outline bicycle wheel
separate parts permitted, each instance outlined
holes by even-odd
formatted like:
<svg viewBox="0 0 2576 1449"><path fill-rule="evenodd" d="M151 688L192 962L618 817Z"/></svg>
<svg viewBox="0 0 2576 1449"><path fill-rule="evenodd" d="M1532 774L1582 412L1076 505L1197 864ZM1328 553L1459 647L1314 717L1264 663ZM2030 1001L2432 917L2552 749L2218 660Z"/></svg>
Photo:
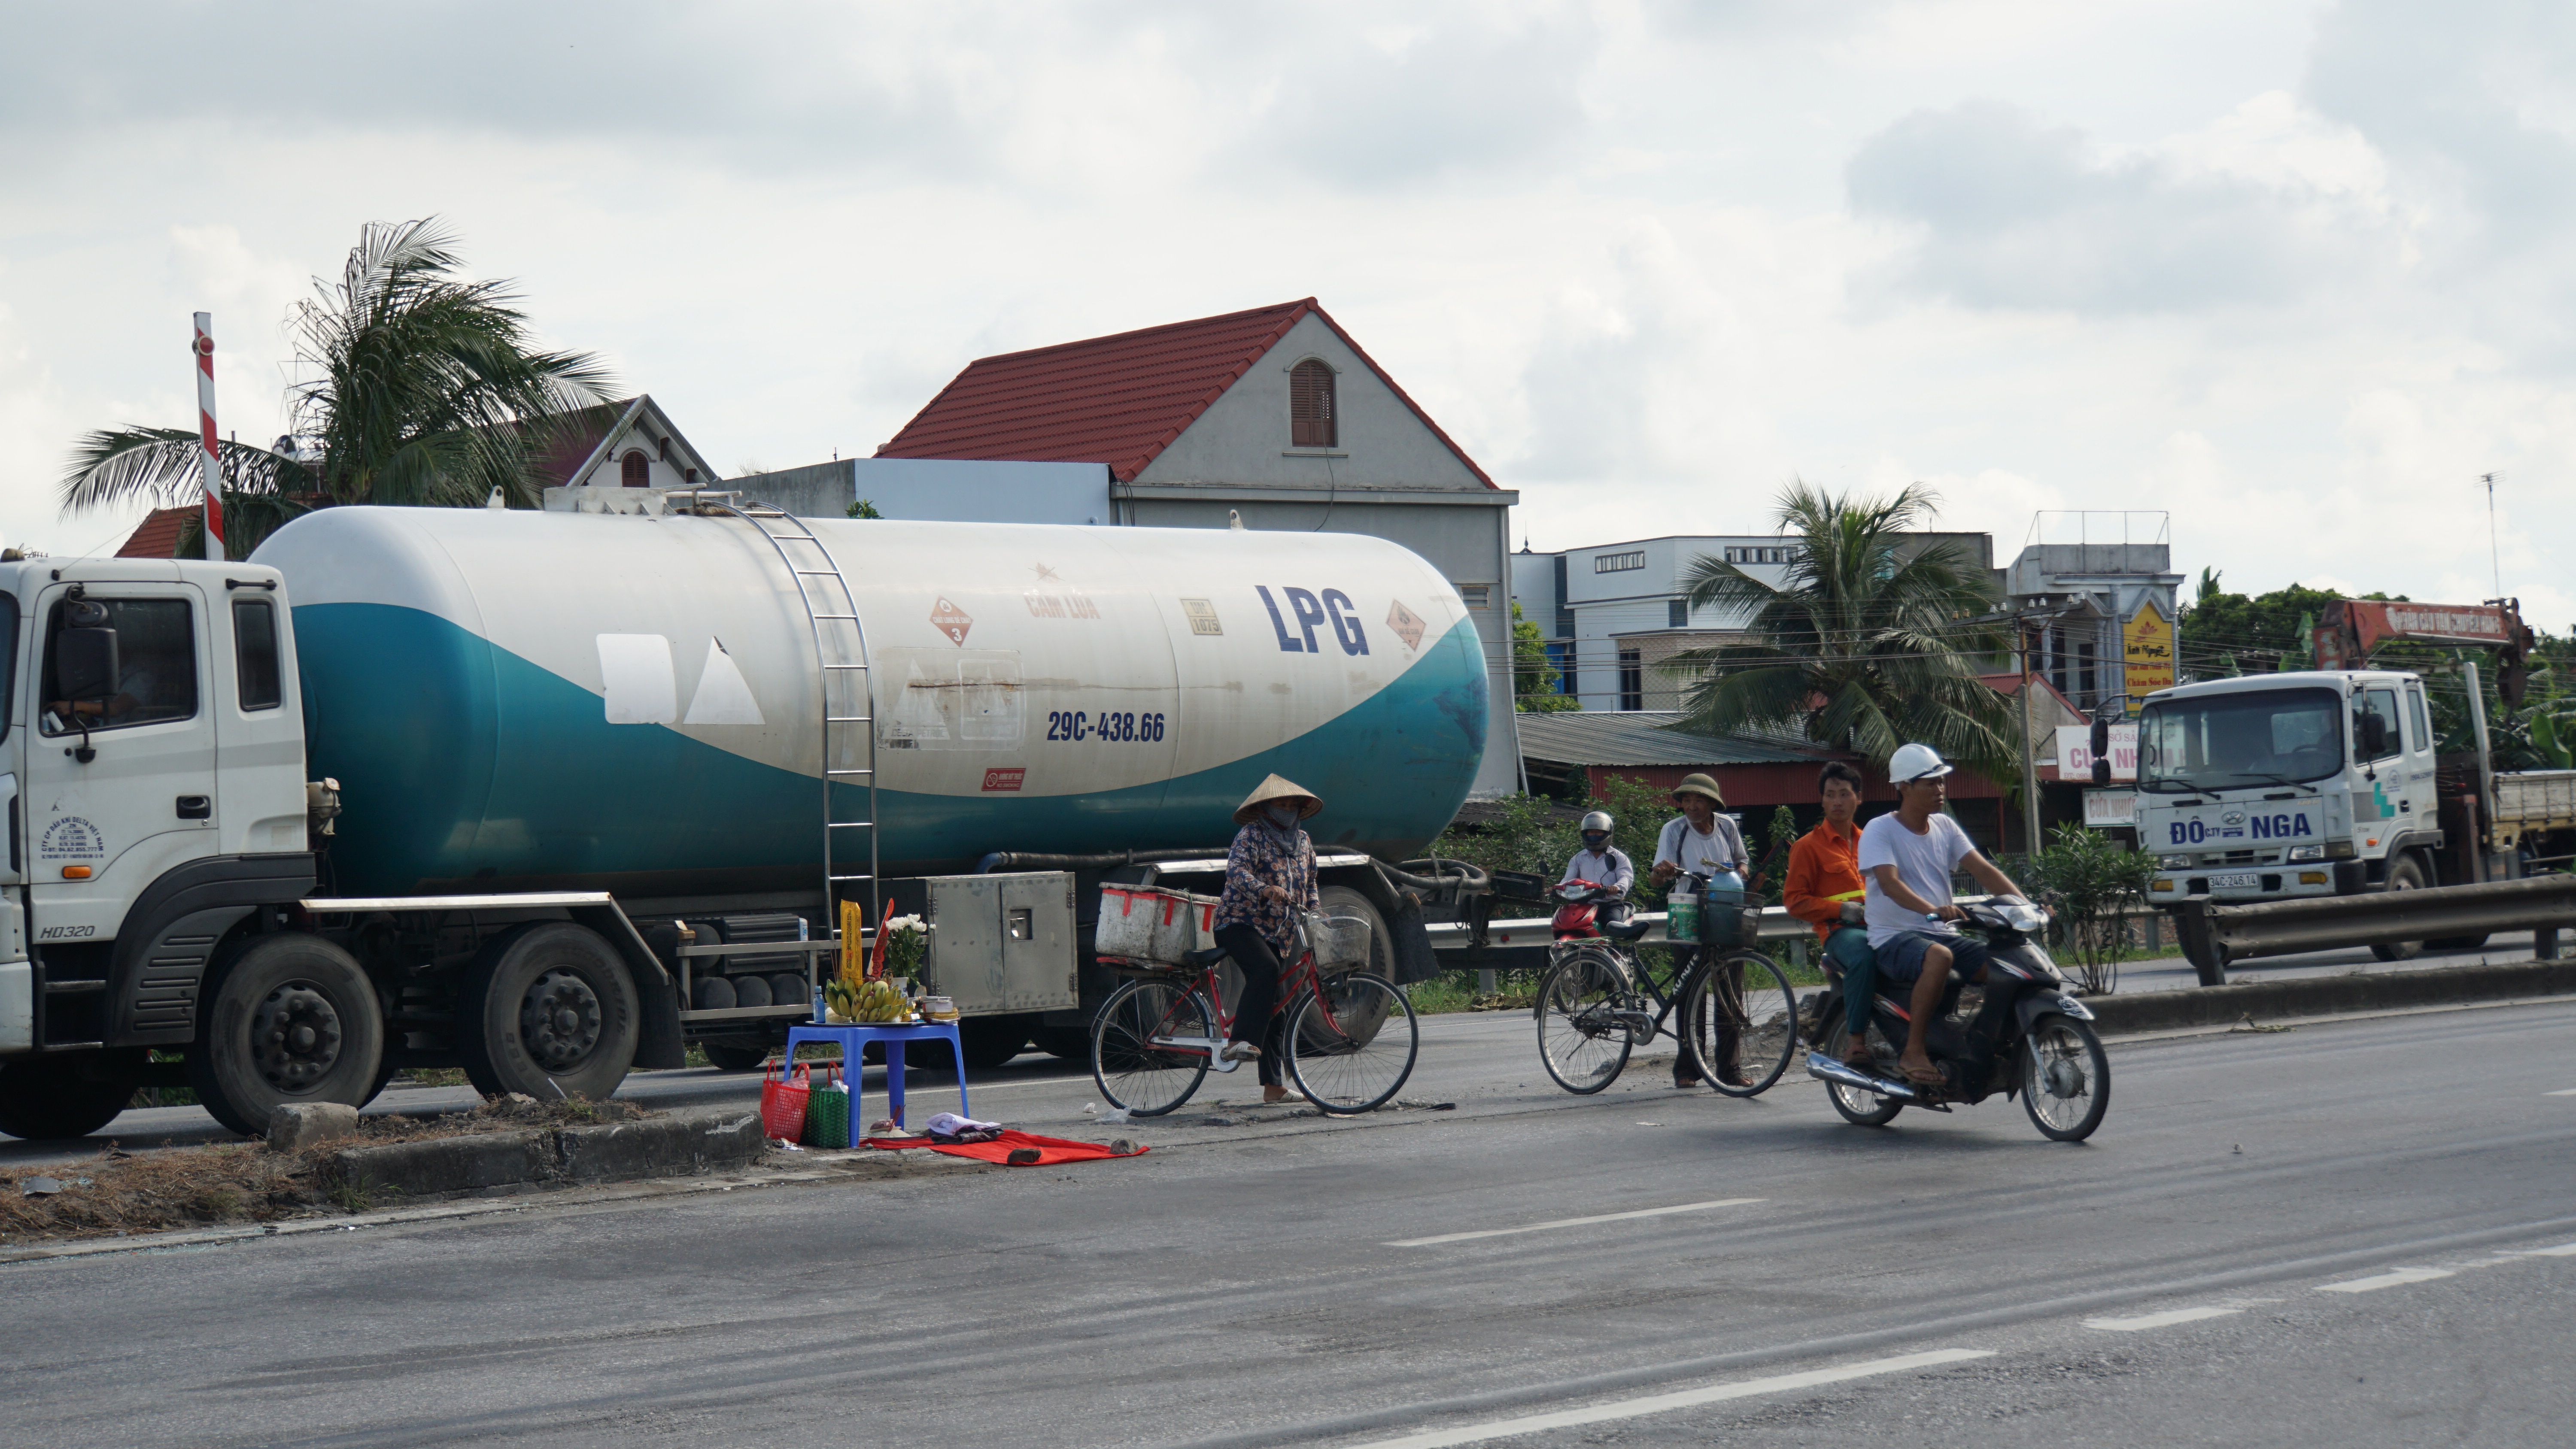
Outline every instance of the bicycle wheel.
<svg viewBox="0 0 2576 1449"><path fill-rule="evenodd" d="M1323 1112L1344 1115L1370 1111L1390 1100L1409 1077L1418 1053L1418 1024L1409 1003L1392 983L1371 973L1355 971L1325 979L1321 995L1307 990L1291 1005L1288 1041L1290 1074L1300 1091Z"/></svg>
<svg viewBox="0 0 2576 1449"><path fill-rule="evenodd" d="M1684 1045L1704 1081L1722 1094L1748 1098L1759 1094L1777 1081L1797 1051L1796 993L1778 963L1760 952L1740 948L1715 957L1696 972L1677 1008Z"/></svg>
<svg viewBox="0 0 2576 1449"><path fill-rule="evenodd" d="M1543 977L1534 1011L1543 1066L1560 1087L1577 1094L1596 1093L1620 1076L1634 1046L1627 1025L1614 1015L1627 996L1627 982L1603 953L1580 949L1559 962Z"/></svg>
<svg viewBox="0 0 2576 1449"><path fill-rule="evenodd" d="M2083 1022L2056 1012L2037 1017L2023 1047L2021 1093L2029 1119L2045 1135L2055 1141L2083 1141L2098 1127L2108 1109L2111 1083L2106 1053L2091 1028Z"/></svg>
<svg viewBox="0 0 2576 1449"><path fill-rule="evenodd" d="M1827 1080L1825 1084L1831 1103L1840 1114L1856 1125L1881 1127L1898 1115L1906 1104L1902 1101ZM1873 1025L1871 1032L1873 1050L1882 1072L1895 1076L1893 1065L1900 1049L1884 1040ZM1846 1022L1836 1022L1829 1033L1823 1052L1836 1060L1845 1060L1849 1036Z"/></svg>
<svg viewBox="0 0 2576 1449"><path fill-rule="evenodd" d="M1136 1117L1160 1116L1177 1108L1193 1094L1209 1069L1216 1034L1203 997L1188 985L1171 979L1141 978L1124 983L1104 1002L1092 1024L1092 1073L1107 1103Z"/></svg>

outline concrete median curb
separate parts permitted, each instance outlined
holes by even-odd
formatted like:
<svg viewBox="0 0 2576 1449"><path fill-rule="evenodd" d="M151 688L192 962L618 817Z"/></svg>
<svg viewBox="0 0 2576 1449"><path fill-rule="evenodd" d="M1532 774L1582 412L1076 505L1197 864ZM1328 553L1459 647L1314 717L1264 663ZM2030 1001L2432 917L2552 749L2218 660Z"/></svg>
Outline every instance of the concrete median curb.
<svg viewBox="0 0 2576 1449"><path fill-rule="evenodd" d="M2458 966L2409 971L2258 982L2086 999L2104 1036L2233 1024L2250 1016L2254 1019L2325 1016L2576 993L2576 959Z"/></svg>
<svg viewBox="0 0 2576 1449"><path fill-rule="evenodd" d="M743 1166L757 1161L765 1147L758 1112L748 1108L699 1108L647 1119L573 1128L521 1130L344 1149L326 1158L325 1173L333 1183L368 1196L383 1194L411 1198L684 1175Z"/></svg>

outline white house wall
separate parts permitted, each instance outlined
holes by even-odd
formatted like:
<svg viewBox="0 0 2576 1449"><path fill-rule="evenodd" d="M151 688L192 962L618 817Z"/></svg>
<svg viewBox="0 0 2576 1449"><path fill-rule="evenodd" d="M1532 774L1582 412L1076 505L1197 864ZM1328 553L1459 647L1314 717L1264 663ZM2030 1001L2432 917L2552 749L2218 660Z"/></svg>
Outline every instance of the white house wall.
<svg viewBox="0 0 2576 1449"><path fill-rule="evenodd" d="M1302 319L1134 479L1141 484L1216 482L1239 486L1374 486L1487 491L1484 482L1316 315ZM1339 442L1331 449L1296 449L1290 443L1289 371L1310 356L1334 368Z"/></svg>

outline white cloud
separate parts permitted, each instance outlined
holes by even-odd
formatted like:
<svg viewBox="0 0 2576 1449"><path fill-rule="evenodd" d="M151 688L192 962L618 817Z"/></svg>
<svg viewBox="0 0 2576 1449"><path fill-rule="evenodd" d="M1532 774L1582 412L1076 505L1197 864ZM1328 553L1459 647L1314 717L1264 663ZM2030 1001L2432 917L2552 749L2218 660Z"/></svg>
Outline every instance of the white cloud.
<svg viewBox="0 0 2576 1449"><path fill-rule="evenodd" d="M1886 4L1239 5L535 7L461 0L391 13L275 4L27 12L0 66L0 533L74 551L122 534L117 518L58 519L52 493L72 438L107 422L189 422L186 314L216 311L223 423L250 438L278 427L283 311L370 220L446 214L478 274L515 277L550 343L599 350L713 457L790 465L871 450L973 356L1315 294L1502 483L1523 490L1515 529L1544 547L1647 532L1758 530L1789 476L1840 489L1931 483L1950 525L1990 529L2008 558L2040 510L2170 509L2179 570L2215 563L2241 588L2331 576L2421 597L2482 597L2490 585L2477 472L2501 467L2505 586L2576 620L2563 593L2576 516L2576 264L2558 243L2575 190L2566 23L2538 9L2125 0L2080 7L1995 0Z"/></svg>

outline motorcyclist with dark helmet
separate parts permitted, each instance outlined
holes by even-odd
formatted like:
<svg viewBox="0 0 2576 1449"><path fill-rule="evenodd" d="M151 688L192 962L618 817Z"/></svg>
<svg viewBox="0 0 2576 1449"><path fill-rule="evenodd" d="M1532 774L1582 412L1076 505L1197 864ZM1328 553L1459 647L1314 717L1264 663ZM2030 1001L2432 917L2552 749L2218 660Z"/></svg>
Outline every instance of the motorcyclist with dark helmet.
<svg viewBox="0 0 2576 1449"><path fill-rule="evenodd" d="M1584 815L1579 827L1584 846L1569 859L1560 886L1580 882L1598 886L1620 900L1604 903L1602 918L1605 923L1615 920L1614 913L1624 916L1626 909L1624 898L1634 883L1635 872L1631 860L1611 843L1615 822L1607 811L1595 810Z"/></svg>

